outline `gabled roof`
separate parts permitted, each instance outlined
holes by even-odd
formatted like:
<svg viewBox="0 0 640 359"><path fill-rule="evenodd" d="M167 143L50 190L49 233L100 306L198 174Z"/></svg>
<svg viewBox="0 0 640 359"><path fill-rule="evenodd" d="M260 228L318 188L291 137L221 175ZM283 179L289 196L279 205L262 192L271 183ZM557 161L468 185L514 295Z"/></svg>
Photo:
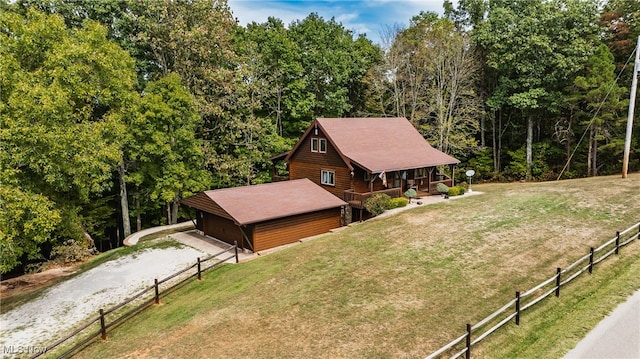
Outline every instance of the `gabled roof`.
<svg viewBox="0 0 640 359"><path fill-rule="evenodd" d="M413 126L406 118L318 118L313 122L288 156L287 162L314 127L319 127L342 157L372 173L379 173L383 171L393 171L453 164L458 164L460 161L432 147ZM351 167L348 161L347 166Z"/></svg>
<svg viewBox="0 0 640 359"><path fill-rule="evenodd" d="M302 179L248 186L206 191L182 200L181 203L194 208L217 214L232 220L239 225L251 224L294 215L307 213L344 206L346 203L306 178Z"/></svg>

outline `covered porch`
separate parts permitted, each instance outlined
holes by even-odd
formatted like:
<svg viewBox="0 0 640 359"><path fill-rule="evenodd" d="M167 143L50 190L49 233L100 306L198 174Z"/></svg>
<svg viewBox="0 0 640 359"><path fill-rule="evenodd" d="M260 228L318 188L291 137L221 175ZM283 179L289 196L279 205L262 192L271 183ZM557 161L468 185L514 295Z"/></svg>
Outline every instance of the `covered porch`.
<svg viewBox="0 0 640 359"><path fill-rule="evenodd" d="M383 171L379 173L372 173L360 167L354 168L352 183L352 191L345 195L355 199L364 198L363 201L375 193L386 193L393 197L400 197L409 189L413 189L418 192L418 196L425 196L433 194L438 194L437 189L438 184L442 183L450 187L455 185L453 178L455 173L455 165L449 165L449 173L441 167L426 167ZM350 202L346 198L345 201Z"/></svg>

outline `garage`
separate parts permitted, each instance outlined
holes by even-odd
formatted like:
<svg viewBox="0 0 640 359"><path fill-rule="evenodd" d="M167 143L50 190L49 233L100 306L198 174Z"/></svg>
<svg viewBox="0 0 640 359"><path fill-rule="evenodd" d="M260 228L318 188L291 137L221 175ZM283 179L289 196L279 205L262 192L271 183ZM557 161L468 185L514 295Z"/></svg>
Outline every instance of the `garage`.
<svg viewBox="0 0 640 359"><path fill-rule="evenodd" d="M340 227L343 223L342 217L347 204L308 179L295 180L248 186L206 191L182 200L181 203L196 210L196 227L206 235L231 244L237 243L240 248L256 252L295 242L303 238L328 232L332 229Z"/></svg>

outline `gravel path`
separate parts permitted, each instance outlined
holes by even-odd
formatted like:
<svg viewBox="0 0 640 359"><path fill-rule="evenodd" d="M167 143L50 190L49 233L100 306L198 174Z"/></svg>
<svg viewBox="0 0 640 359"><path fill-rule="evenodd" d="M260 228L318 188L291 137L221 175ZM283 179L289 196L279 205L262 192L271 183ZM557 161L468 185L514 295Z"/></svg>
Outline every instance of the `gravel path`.
<svg viewBox="0 0 640 359"><path fill-rule="evenodd" d="M162 279L196 262L198 257L206 256L204 252L188 247L181 248L150 249L135 253L106 263L52 287L35 299L0 315L0 348L16 348L35 347L49 344L59 336L68 333L72 327L96 316L100 308L106 309L121 302L153 284L155 279ZM7 353L3 349L2 356Z"/></svg>

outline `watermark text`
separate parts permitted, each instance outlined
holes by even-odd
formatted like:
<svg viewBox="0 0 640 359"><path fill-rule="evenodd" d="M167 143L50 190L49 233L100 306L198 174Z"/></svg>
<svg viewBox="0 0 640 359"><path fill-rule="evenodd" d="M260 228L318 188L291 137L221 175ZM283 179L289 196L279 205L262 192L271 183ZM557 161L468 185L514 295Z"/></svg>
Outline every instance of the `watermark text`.
<svg viewBox="0 0 640 359"><path fill-rule="evenodd" d="M31 355L38 354L43 354L47 352L47 347L42 346L20 345L2 345L2 355L18 355L27 354Z"/></svg>

